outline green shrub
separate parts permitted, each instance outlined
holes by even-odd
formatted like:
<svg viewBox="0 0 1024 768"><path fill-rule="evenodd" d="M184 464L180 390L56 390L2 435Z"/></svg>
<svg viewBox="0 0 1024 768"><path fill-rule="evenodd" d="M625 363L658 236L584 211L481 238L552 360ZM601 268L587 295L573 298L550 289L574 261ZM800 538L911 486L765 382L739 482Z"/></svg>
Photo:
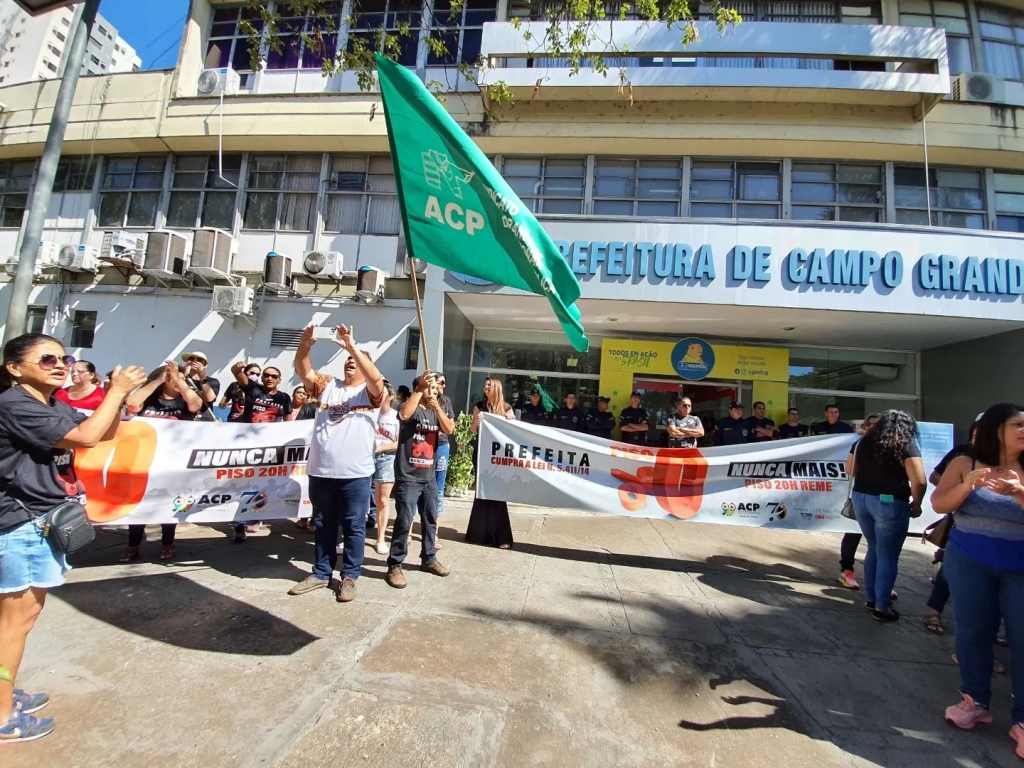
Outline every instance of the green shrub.
<svg viewBox="0 0 1024 768"><path fill-rule="evenodd" d="M473 483L473 470L472 443L474 436L471 429L472 421L471 414L463 413L456 418L454 436L457 451L450 456L446 484L446 493L453 496L464 495Z"/></svg>

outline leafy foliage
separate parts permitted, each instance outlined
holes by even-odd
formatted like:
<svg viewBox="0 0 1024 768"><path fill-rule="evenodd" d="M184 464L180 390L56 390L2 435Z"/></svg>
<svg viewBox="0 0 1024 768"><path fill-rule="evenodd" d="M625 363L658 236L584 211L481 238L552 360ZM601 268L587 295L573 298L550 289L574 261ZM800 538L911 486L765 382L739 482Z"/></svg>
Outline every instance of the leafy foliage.
<svg viewBox="0 0 1024 768"><path fill-rule="evenodd" d="M473 481L473 449L472 416L467 413L462 413L456 418L454 436L457 450L450 456L446 484L446 490L453 495L460 495L469 489Z"/></svg>
<svg viewBox="0 0 1024 768"><path fill-rule="evenodd" d="M347 43L334 51L333 39L337 36L336 0L294 0L288 5L279 2L273 11L268 0L246 0L256 19L241 22L241 30L246 35L253 70L258 70L269 53L283 54L285 45L297 45L300 40L311 54L323 60L322 71L325 77L347 71L354 74L360 90L371 91L375 84L375 50L396 61L405 47L421 34L407 21L398 21L390 28L383 24L378 28L348 35ZM523 17L510 18L510 23L522 32L523 40L536 42L535 51L544 58L564 60L573 75L585 68L608 75L610 58L629 55L624 48L596 54L591 49L608 47L598 36L606 22L624 21L657 22L679 30L684 46L699 40L698 26L687 0L530 0L530 19L547 23L541 39L522 25ZM422 25L429 30L425 41L428 51L435 60L447 60L467 81L477 82L478 73L488 65L481 55L476 62L456 62L459 52L449 49L449 41L456 40L466 0L450 0L447 9L435 12L432 19L425 17ZM711 14L721 34L743 20L737 10L722 6L720 0L709 0ZM513 102L513 94L504 82L500 81L487 85L489 101L495 105ZM626 68L619 67L619 91L633 103L632 88ZM446 84L433 81L427 86L443 101ZM342 21L349 30L357 28L356 18L350 16Z"/></svg>

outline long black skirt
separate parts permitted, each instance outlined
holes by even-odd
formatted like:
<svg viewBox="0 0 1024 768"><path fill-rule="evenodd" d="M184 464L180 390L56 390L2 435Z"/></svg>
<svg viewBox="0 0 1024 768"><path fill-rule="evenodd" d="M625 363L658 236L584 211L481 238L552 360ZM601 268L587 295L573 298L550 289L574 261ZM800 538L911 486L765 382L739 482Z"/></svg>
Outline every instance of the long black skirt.
<svg viewBox="0 0 1024 768"><path fill-rule="evenodd" d="M503 501L484 500L477 498L473 504L465 538L466 542L487 546L500 547L504 546L509 547L514 543L507 503Z"/></svg>

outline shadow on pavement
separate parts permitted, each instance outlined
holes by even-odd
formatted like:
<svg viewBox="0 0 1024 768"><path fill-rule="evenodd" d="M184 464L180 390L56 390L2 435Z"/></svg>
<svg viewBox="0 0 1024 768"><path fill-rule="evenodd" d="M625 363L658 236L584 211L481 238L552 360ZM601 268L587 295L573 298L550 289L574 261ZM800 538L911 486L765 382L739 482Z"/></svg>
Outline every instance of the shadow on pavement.
<svg viewBox="0 0 1024 768"><path fill-rule="evenodd" d="M287 656L295 653L319 638L262 609L231 598L177 574L162 573L83 582L68 583L52 594L51 599L63 601L82 613L133 634L185 649L237 655L268 656Z"/></svg>

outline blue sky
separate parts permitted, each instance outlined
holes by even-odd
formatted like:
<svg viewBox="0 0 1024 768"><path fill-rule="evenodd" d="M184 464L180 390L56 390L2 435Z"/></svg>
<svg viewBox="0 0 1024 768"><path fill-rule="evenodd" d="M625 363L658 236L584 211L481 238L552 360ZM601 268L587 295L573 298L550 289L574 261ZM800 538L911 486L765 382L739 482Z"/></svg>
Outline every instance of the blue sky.
<svg viewBox="0 0 1024 768"><path fill-rule="evenodd" d="M160 69L173 68L176 63L179 45L189 4L187 0L101 0L100 14L109 20L127 42L135 48L142 59L143 69Z"/></svg>

